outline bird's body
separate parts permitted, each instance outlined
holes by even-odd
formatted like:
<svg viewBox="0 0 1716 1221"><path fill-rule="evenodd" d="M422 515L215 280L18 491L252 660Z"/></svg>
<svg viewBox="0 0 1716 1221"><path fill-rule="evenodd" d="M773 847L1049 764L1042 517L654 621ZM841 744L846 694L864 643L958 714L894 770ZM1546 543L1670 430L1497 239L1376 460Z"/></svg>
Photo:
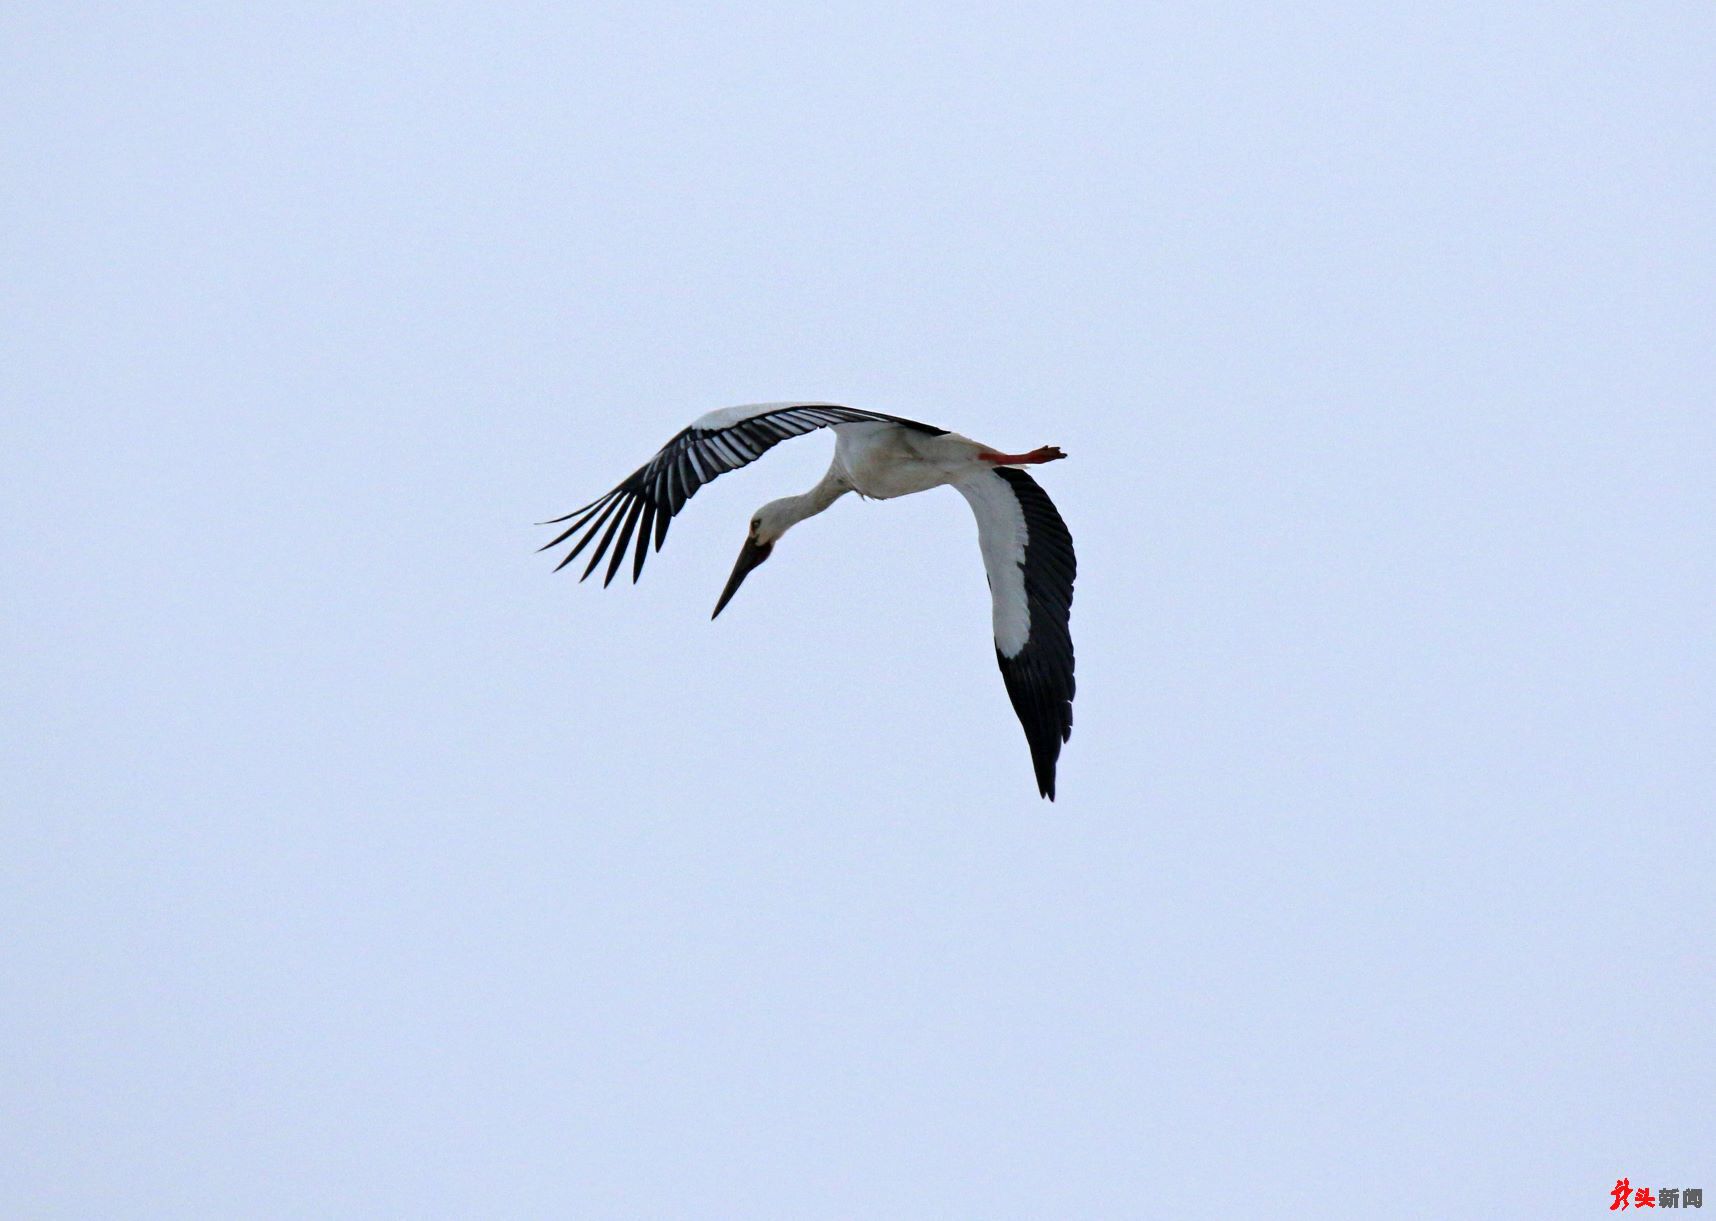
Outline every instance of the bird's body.
<svg viewBox="0 0 1716 1221"><path fill-rule="evenodd" d="M781 440L823 427L833 428L837 441L831 466L817 485L805 493L768 502L753 515L744 548L714 612L719 615L748 573L769 557L777 540L797 523L825 510L849 491L869 499L891 499L950 484L968 500L978 523L980 546L992 594L996 654L1010 697L1025 729L1041 794L1052 799L1060 745L1070 737L1074 658L1068 625L1076 565L1070 536L1045 492L1018 467L1064 458L1060 450L1044 447L1026 454L1003 454L968 438L914 421L830 404L780 403L721 409L704 415L670 441L652 460L606 496L556 521L572 523L548 547L584 532L560 564L562 568L601 535L583 575L588 577L617 538L604 583L612 581L636 532L633 580L641 573L652 530L658 551L672 517L705 481L749 463Z"/></svg>
<svg viewBox="0 0 1716 1221"><path fill-rule="evenodd" d="M838 442L828 478L838 478L859 495L872 499L890 499L932 489L976 472L977 454L985 448L952 432L932 435L887 422L861 422L833 426Z"/></svg>

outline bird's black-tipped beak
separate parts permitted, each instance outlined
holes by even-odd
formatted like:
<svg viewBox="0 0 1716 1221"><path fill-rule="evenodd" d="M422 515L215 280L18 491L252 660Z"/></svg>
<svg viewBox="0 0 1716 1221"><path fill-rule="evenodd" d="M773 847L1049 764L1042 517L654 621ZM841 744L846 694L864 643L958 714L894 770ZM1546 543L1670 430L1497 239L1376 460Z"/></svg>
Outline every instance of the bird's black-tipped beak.
<svg viewBox="0 0 1716 1221"><path fill-rule="evenodd" d="M737 591L747 575L770 556L774 543L760 544L748 537L737 560L729 580L716 605L711 618L717 617Z"/></svg>

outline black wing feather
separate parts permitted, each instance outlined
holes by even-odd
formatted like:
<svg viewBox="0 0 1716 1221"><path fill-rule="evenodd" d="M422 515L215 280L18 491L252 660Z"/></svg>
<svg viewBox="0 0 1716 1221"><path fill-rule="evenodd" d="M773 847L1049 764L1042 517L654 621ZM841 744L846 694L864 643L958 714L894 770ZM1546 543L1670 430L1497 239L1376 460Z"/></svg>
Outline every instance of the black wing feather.
<svg viewBox="0 0 1716 1221"><path fill-rule="evenodd" d="M997 467L995 473L1008 483L1022 508L1028 534L1022 566L1030 618L1027 642L1014 658L996 653L1006 689L1027 738L1041 795L1054 800L1056 767L1062 744L1071 738L1072 704L1076 689L1070 615L1077 564L1070 533L1047 494L1027 473L1015 467Z"/></svg>

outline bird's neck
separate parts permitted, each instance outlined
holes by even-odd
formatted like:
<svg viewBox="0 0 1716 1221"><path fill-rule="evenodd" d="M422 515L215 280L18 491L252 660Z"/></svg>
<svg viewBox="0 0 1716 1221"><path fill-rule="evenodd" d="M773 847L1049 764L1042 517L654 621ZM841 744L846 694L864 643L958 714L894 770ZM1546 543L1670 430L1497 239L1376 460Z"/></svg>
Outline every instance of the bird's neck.
<svg viewBox="0 0 1716 1221"><path fill-rule="evenodd" d="M832 469L817 485L802 495L787 498L784 506L790 519L789 524L795 524L824 511L843 495L852 490L849 484Z"/></svg>

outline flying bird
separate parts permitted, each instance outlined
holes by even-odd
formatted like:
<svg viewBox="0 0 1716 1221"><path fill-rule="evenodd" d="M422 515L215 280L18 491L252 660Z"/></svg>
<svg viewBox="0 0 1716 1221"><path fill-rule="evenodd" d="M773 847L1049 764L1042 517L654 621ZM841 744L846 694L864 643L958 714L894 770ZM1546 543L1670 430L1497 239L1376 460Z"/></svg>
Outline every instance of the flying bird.
<svg viewBox="0 0 1716 1221"><path fill-rule="evenodd" d="M863 498L888 499L951 484L970 504L978 525L978 539L992 596L994 644L1005 686L1026 735L1041 796L1054 800L1056 766L1062 745L1071 735L1075 656L1068 626L1077 564L1069 531L1048 496L1022 467L1064 459L1062 450L1048 445L1020 455L1001 452L953 432L899 417L826 403L773 403L726 408L705 414L671 439L653 458L605 496L548 524L571 523L541 551L581 535L554 570L564 568L597 539L581 578L588 578L611 551L603 585L613 581L635 536L631 579L638 580L652 539L659 552L672 519L699 488L720 475L746 466L783 440L832 427L837 445L829 470L809 492L770 501L753 514L741 552L711 617L719 616L748 574L769 558L782 536L796 524L825 510L850 491Z"/></svg>

